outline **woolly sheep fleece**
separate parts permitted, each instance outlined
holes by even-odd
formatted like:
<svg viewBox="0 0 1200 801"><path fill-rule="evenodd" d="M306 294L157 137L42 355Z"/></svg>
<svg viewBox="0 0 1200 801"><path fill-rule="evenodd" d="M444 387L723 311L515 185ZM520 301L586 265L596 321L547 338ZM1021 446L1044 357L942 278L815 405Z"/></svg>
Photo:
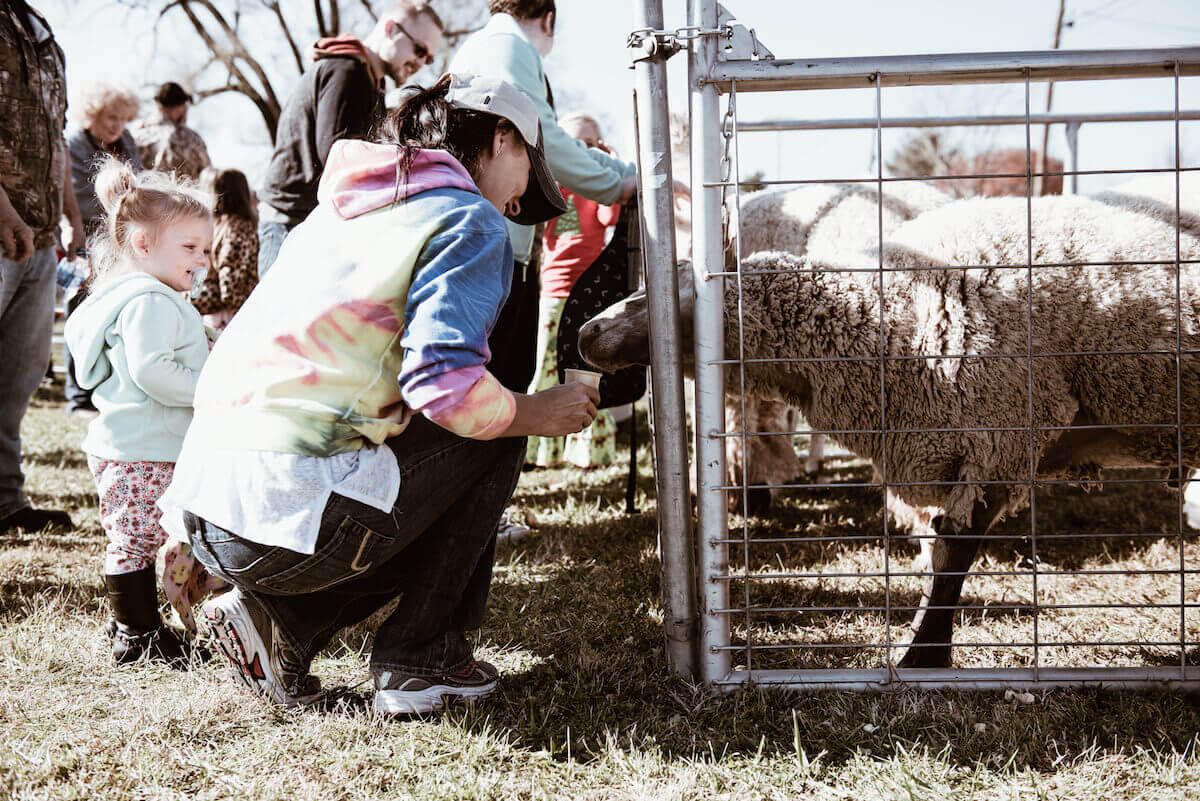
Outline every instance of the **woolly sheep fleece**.
<svg viewBox="0 0 1200 801"><path fill-rule="evenodd" d="M805 262L782 252L759 253L744 261L743 270L792 268L794 272L742 277L746 358L848 356L847 361L747 363L747 390L769 396L778 393L801 408L815 429L869 431L837 436L841 443L884 469L889 485L908 505L941 507L950 519L967 526L984 482L1008 481L1006 514L1027 503L1031 442L1027 427L1031 410L1035 431L1032 448L1040 477L1092 478L1098 467L1178 464L1175 349L1182 344L1182 408L1185 426L1200 423L1200 366L1196 355L1200 309L1200 265L1184 264L1179 278L1181 343L1177 343L1174 205L1116 195L1093 198L1051 197L1034 199L1028 223L1026 200L1018 198L966 200L934 210L898 227L884 246L884 278L883 343L890 358L885 371L887 440L877 433L881 419L878 351L881 344L878 276L821 270L878 265L878 250L847 257L809 257ZM1200 258L1200 220L1185 214L1178 248L1184 262ZM1030 333L1034 354L1157 351L1159 355L1034 356L1030 405L1027 348ZM1183 429L1183 464L1200 465L1200 427ZM726 291L727 347L738 347L737 292ZM1095 437L1052 429L1075 425L1112 425L1118 439ZM1033 297L1029 299L1027 225L1032 229ZM984 266L988 269L913 270L930 266ZM1014 429L971 432L912 430L970 428ZM971 354L1016 354L1012 357L962 358ZM1102 266L1049 267L1066 262ZM1151 422L1164 428L1127 427Z"/></svg>

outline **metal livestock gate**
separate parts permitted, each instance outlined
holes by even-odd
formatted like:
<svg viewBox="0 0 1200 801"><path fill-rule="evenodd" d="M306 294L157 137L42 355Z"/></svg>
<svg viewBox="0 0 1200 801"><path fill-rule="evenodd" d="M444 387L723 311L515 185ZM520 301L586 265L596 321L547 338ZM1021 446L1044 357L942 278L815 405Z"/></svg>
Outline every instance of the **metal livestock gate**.
<svg viewBox="0 0 1200 801"><path fill-rule="evenodd" d="M1181 78L1200 74L1200 48L992 53L791 60L777 59L715 0L688 0L688 27L665 31L661 0L634 0L635 28L629 39L636 75L647 292L650 312L656 471L668 658L675 672L726 688L751 683L797 689L880 690L914 685L986 689L1071 686L1200 688L1200 559L1197 538L1184 523L1184 429L1181 384L1183 359L1195 359L1196 351L1183 349L1181 328L1180 272L1196 264L1179 257L1179 181L1197 165L1180 165L1180 121L1198 116L1179 107ZM898 668L896 654L905 646L904 627L915 608L896 589L918 575L892 555L904 538L891 530L886 509L872 531L859 527L847 536L753 538L745 518L731 534L729 496L745 498L753 483L730 484L726 472L726 440L756 436L756 432L725 430L724 403L728 380L736 397L745 384L744 342L725 339L725 291L732 283L742 310L740 214L725 211L740 204L740 137L749 130L810 130L872 127L875 131L875 176L840 181L874 186L880 207L873 245L884 238L882 197L892 178L883 173L883 129L937 125L1014 124L1024 126L1026 168L1013 176L1026 181L1026 204L1031 210L1034 180L1044 173L1064 176L1159 172L1174 175L1176 249L1174 265L1176 348L1165 352L1123 351L1120 356L1160 356L1174 362L1175 420L1134 426L1170 428L1179 446L1176 518L1167 531L1038 533L1038 503L1059 481L1039 480L1034 476L1032 366L1040 358L1085 355L1037 353L1032 342L1032 298L1028 310L1029 344L1023 353L969 354L967 358L1017 358L1029 377L1029 418L1025 429L963 428L952 432L1026 431L1030 439L1029 479L1020 482L1030 493L1027 531L996 535L1000 540L1028 540L1033 556L1025 566L967 570L967 577L1013 577L1031 591L1018 603L969 603L965 594L959 609L981 617L1006 613L1027 616L1029 637L1020 641L954 641L954 654L966 647L1006 656L996 665L975 664L958 668ZM676 276L666 59L680 49L688 53L692 180L692 256L696 290L695 333L696 533L692 533L682 369L683 358ZM1032 127L1042 122L1169 120L1174 125L1174 164L1167 169L1079 170L1073 154L1067 170L1043 173L1032 164ZM1173 84L1174 108L1163 113L1058 117L1031 113L1030 85L1046 81L1106 80L1151 77ZM1009 117L886 118L882 110L887 87L1023 83L1025 113ZM737 116L738 93L865 88L874 94L874 119L744 123ZM1086 539L1153 538L1176 555L1174 565L1152 569L1045 568L1038 559L1038 543ZM872 569L806 571L804 564L785 567L778 552L756 557L765 548L816 542L873 543L882 549L882 564ZM1051 604L1047 583L1066 577L1102 585L1138 575L1169 578L1171 598ZM1172 634L1108 640L1101 636L1055 639L1045 632L1054 616L1080 609L1115 617L1127 612L1168 615L1139 629ZM826 583L852 582L836 602L820 605L761 601L752 590L778 582ZM849 620L869 614L882 617L876 637L823 639L814 618ZM1095 655L1114 645L1148 656L1151 664L1062 664L1055 651ZM855 490L877 492L881 508L889 485L886 463L881 476L822 486L779 485L807 495ZM884 376L898 358L884 353L882 329L877 357L881 415L857 433L889 434ZM1029 226L1027 264L1005 266L1022 271L1031 285L1037 268ZM734 225L737 270L726 266L725 225ZM1163 477L1134 475L1104 484L1165 485ZM878 281L880 312L886 268L880 248L879 262L870 271ZM777 632L792 626L817 636L781 640ZM873 604L852 602L864 586L883 599ZM835 181L790 177L767 183L801 185Z"/></svg>

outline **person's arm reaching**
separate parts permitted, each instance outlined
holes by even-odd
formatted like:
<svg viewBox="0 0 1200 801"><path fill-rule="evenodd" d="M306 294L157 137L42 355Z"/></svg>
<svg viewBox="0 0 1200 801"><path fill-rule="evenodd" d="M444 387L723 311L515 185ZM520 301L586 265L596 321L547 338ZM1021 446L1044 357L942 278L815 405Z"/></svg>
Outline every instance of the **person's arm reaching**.
<svg viewBox="0 0 1200 801"><path fill-rule="evenodd" d="M569 189L589 199L605 204L628 200L636 184L626 180L635 174L636 166L595 149L590 149L581 141L573 138L558 125L554 111L547 102L545 79L537 54L527 41L515 35L494 36L488 40L488 73L511 83L529 96L537 109L541 125L546 158L556 179Z"/></svg>
<svg viewBox="0 0 1200 801"><path fill-rule="evenodd" d="M469 222L450 227L427 242L417 266L406 304L405 331L400 343L404 353L399 379L402 398L410 408L459 436L478 439L534 434L553 436L582 430L595 416L595 400L579 384L552 388L531 396L512 393L485 368L490 355L486 337L509 290L512 251L506 231L498 226L491 230L471 229Z"/></svg>
<svg viewBox="0 0 1200 801"><path fill-rule="evenodd" d="M63 211L71 230L71 240L67 248L67 258L72 260L78 252L86 247L86 234L76 196L71 178L69 166L69 155L64 141L62 145L64 170L62 199L63 203Z"/></svg>
<svg viewBox="0 0 1200 801"><path fill-rule="evenodd" d="M598 390L583 383L569 383L550 387L531 395L515 394L515 413L510 424L501 436L538 436L555 437L579 432L591 425L597 414L597 404L601 401Z"/></svg>
<svg viewBox="0 0 1200 801"><path fill-rule="evenodd" d="M339 139L363 137L366 133L377 99L373 89L361 78L360 71L365 68L358 62L343 57L320 62L312 69L321 69L321 64L326 64L316 101L315 136L318 154L323 166L326 162L333 143Z"/></svg>

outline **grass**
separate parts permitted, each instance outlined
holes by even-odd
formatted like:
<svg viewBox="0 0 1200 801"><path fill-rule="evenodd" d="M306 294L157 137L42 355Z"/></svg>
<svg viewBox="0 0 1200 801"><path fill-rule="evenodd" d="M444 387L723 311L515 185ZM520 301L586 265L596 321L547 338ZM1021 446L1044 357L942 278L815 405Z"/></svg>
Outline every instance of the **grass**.
<svg viewBox="0 0 1200 801"><path fill-rule="evenodd" d="M882 695L798 694L750 689L722 696L671 676L663 652L655 519L649 463L643 462L638 515L625 515L623 467L588 472L542 471L525 474L515 500L539 519L538 535L499 550L488 620L478 636L480 654L505 671L499 691L483 703L423 722L373 720L364 680L369 628L347 631L313 667L325 680L353 688L321 709L275 710L230 681L220 663L180 673L148 665L112 666L100 628L106 614L99 577L103 545L92 481L77 447L84 427L64 414L60 398L46 392L37 397L23 427L28 488L35 503L68 508L82 526L77 532L9 535L0 546L0 798L501 799L579 798L594 799L946 799L1186 799L1200 797L1200 707L1186 695L1157 692L1047 691L1025 705L996 694L904 691ZM1111 531L1169 531L1171 503L1126 486L1085 494L1063 490L1039 500L1039 533L1109 525ZM868 531L879 525L877 493L828 489L788 495L773 519L747 521L752 540ZM848 647L816 656L770 651L779 665L868 663L869 657L848 645L879 634L884 620L874 613L786 615L755 615L753 641L836 641ZM858 570L883 563L879 540L833 543L751 543L751 573ZM1058 544L1040 554L1048 567L1168 565L1178 558L1177 538L1162 536ZM754 582L755 603L871 605L879 583L809 579ZM1072 577L1052 590L1056 599L1134 594L1154 598L1173 590L1168 580L1137 577L1100 583ZM1114 627L1156 636L1170 625L1131 613L1109 616L1073 613L1045 619L1070 636ZM1030 623L1018 614L972 613L959 631L971 641L1016 635ZM974 603L1019 597L1023 578L972 578L965 595ZM1019 663L1029 655L966 648L957 658L967 664ZM978 565L1016 566L1011 544L991 545ZM1108 658L1114 663L1147 663L1157 655L1133 649ZM901 580L897 597L911 601L915 586ZM1004 524L1014 533L1029 525L1027 515ZM861 476L863 466L845 462L838 473ZM892 561L912 558L907 544L894 550Z"/></svg>

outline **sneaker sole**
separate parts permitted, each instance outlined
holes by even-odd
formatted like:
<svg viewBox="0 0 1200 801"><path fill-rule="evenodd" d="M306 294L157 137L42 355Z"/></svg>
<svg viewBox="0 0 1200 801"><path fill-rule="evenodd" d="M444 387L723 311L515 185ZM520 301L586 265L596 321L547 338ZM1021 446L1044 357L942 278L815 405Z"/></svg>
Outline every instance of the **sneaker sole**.
<svg viewBox="0 0 1200 801"><path fill-rule="evenodd" d="M376 714L393 715L417 715L443 711L449 703L457 701L470 702L489 695L497 688L497 681L483 685L469 688L446 685L435 685L420 691L404 692L393 690L379 690L374 694L373 710Z"/></svg>
<svg viewBox="0 0 1200 801"><path fill-rule="evenodd" d="M266 647L241 603L237 604L232 609L220 604L218 599L202 606L209 628L220 650L232 665L234 677L254 692L281 706L290 707L306 705L318 700L322 694L303 696L294 696L284 691L270 669L269 659L265 659Z"/></svg>

